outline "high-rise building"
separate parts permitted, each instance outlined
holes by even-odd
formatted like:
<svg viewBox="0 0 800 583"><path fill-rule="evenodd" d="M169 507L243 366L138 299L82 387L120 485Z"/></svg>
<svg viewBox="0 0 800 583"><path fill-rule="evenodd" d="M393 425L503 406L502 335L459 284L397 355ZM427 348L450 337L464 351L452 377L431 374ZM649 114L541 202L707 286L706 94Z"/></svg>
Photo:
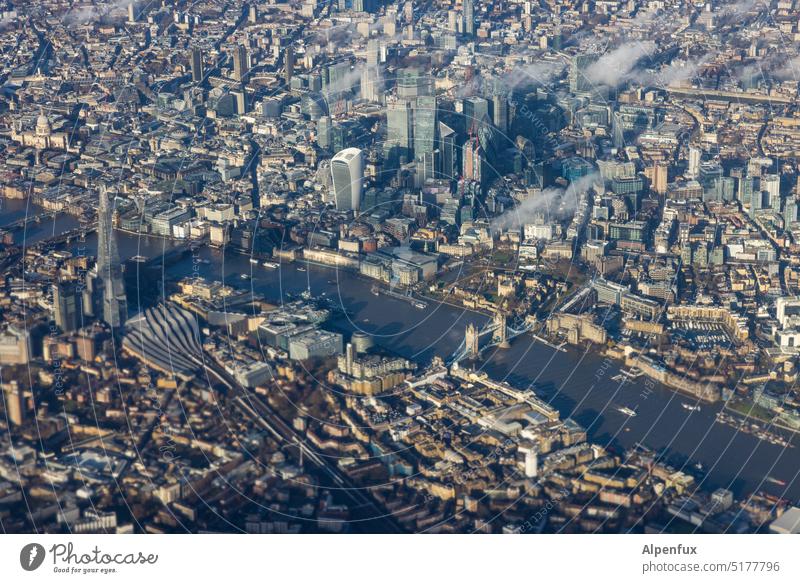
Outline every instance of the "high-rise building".
<svg viewBox="0 0 800 583"><path fill-rule="evenodd" d="M387 137L385 148L391 157L410 159L413 149L413 140L412 111L410 102L403 100L389 103L387 110Z"/></svg>
<svg viewBox="0 0 800 583"><path fill-rule="evenodd" d="M135 23L137 19L138 13L137 7L135 2L130 2L128 5L128 23Z"/></svg>
<svg viewBox="0 0 800 583"><path fill-rule="evenodd" d="M381 60L381 45L379 39L370 39L367 43L366 63L368 67L374 67L380 64Z"/></svg>
<svg viewBox="0 0 800 583"><path fill-rule="evenodd" d="M455 180L458 175L458 163L457 156L456 135L455 131L443 122L439 122L439 146L438 169L439 176L444 179Z"/></svg>
<svg viewBox="0 0 800 583"><path fill-rule="evenodd" d="M433 153L436 147L437 113L437 101L436 97L430 96L422 96L416 99L416 108L414 111L414 125L413 134L414 138L413 147L415 156Z"/></svg>
<svg viewBox="0 0 800 583"><path fill-rule="evenodd" d="M764 208L764 200L763 191L757 186L753 177L746 177L751 181L751 185L748 189L750 192L750 199L749 212L752 216L757 211Z"/></svg>
<svg viewBox="0 0 800 583"><path fill-rule="evenodd" d="M321 148L326 149L330 148L331 141L332 127L331 117L324 116L319 118L317 124L316 135L317 145Z"/></svg>
<svg viewBox="0 0 800 583"><path fill-rule="evenodd" d="M251 24L257 24L258 20L258 11L257 7L254 3L250 3L248 10L248 22Z"/></svg>
<svg viewBox="0 0 800 583"><path fill-rule="evenodd" d="M666 165L660 164L656 164L645 169L645 175L650 181L651 190L659 194L665 194L667 190L668 178L668 170Z"/></svg>
<svg viewBox="0 0 800 583"><path fill-rule="evenodd" d="M360 84L361 98L369 102L376 103L383 103L384 99L383 82L379 68L375 66L364 68L361 74L361 80Z"/></svg>
<svg viewBox="0 0 800 583"><path fill-rule="evenodd" d="M577 55L572 58L570 65L569 76L570 91L574 93L585 92L590 91L594 85L586 76L586 70L597 60L597 56L593 55Z"/></svg>
<svg viewBox="0 0 800 583"><path fill-rule="evenodd" d="M202 82L204 77L203 58L201 49L197 48L193 48L191 52L191 64L192 82L197 83Z"/></svg>
<svg viewBox="0 0 800 583"><path fill-rule="evenodd" d="M688 161L687 176L691 178L695 178L699 176L700 171L701 159L701 150L694 146L689 146L689 156Z"/></svg>
<svg viewBox="0 0 800 583"><path fill-rule="evenodd" d="M483 178L485 158L477 136L467 141L462 148L463 162L462 167L462 173L465 179L481 183Z"/></svg>
<svg viewBox="0 0 800 583"><path fill-rule="evenodd" d="M293 48L290 44L285 50L284 56L285 64L284 78L287 86L290 84L292 77L295 65L295 57Z"/></svg>
<svg viewBox="0 0 800 583"><path fill-rule="evenodd" d="M493 97L493 122L496 128L505 136L509 130L508 125L509 107L506 95L502 94L495 94Z"/></svg>
<svg viewBox="0 0 800 583"><path fill-rule="evenodd" d="M429 96L434 94L431 77L420 70L416 68L405 68L398 71L397 86L397 94L398 98L412 100L420 96Z"/></svg>
<svg viewBox="0 0 800 583"><path fill-rule="evenodd" d="M2 387L6 411L9 419L12 424L18 426L22 425L25 421L26 411L24 392L15 379L7 383L3 383Z"/></svg>
<svg viewBox="0 0 800 583"><path fill-rule="evenodd" d="M238 90L234 90L230 92L231 95L234 99L236 113L240 115L247 113L248 109L248 105L247 96L246 92L242 89Z"/></svg>
<svg viewBox="0 0 800 583"><path fill-rule="evenodd" d="M346 148L335 155L331 162L331 170L336 208L341 211L359 211L363 184L363 173L364 169L363 152L357 148Z"/></svg>
<svg viewBox="0 0 800 583"><path fill-rule="evenodd" d="M783 213L784 221L784 228L788 229L791 223L796 222L798 218L798 206L796 198L790 198L786 203Z"/></svg>
<svg viewBox="0 0 800 583"><path fill-rule="evenodd" d="M458 14L456 10L448 10L448 22L447 29L451 32L457 32L458 28Z"/></svg>
<svg viewBox="0 0 800 583"><path fill-rule="evenodd" d="M53 296L54 318L56 323L61 330L65 332L71 332L78 329L81 324L81 316L80 312L81 304L81 295L79 291L77 283L73 281L63 281L56 283L53 287Z"/></svg>
<svg viewBox="0 0 800 583"><path fill-rule="evenodd" d="M758 190L758 178L753 176L748 176L746 175L739 178L737 198L742 204L748 206L751 204L753 197L753 193Z"/></svg>
<svg viewBox="0 0 800 583"><path fill-rule="evenodd" d="M489 103L485 98L474 96L463 100L463 114L465 122L464 128L466 133L470 135L476 134L478 125L483 122L484 118L488 119L489 115Z"/></svg>
<svg viewBox="0 0 800 583"><path fill-rule="evenodd" d="M464 0L463 5L463 31L465 35L474 36L475 32L474 5L474 0Z"/></svg>
<svg viewBox="0 0 800 583"><path fill-rule="evenodd" d="M247 49L242 45L237 45L233 51L233 77L236 81L243 82L249 70L247 59Z"/></svg>
<svg viewBox="0 0 800 583"><path fill-rule="evenodd" d="M770 205L774 206L774 200L780 200L780 175L776 174L766 174L761 177L761 189L767 192L769 196Z"/></svg>
<svg viewBox="0 0 800 583"><path fill-rule="evenodd" d="M98 242L97 275L101 283L102 301L102 319L113 329L117 329L127 320L127 301L125 293L122 271L117 245L116 237L112 223L112 210L108 193L102 188L99 194L98 217Z"/></svg>

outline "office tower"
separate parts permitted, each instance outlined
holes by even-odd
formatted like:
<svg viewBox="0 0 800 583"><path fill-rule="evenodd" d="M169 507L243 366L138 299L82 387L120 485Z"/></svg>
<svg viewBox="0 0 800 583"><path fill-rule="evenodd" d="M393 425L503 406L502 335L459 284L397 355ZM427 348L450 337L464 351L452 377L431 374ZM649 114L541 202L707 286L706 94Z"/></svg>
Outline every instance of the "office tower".
<svg viewBox="0 0 800 583"><path fill-rule="evenodd" d="M318 120L317 125L316 137L317 145L321 148L326 149L330 148L331 140L332 125L331 118L326 116L323 116Z"/></svg>
<svg viewBox="0 0 800 583"><path fill-rule="evenodd" d="M598 58L593 55L577 55L572 58L570 65L569 76L570 91L574 93L590 91L593 87L593 83L586 78L586 71Z"/></svg>
<svg viewBox="0 0 800 583"><path fill-rule="evenodd" d="M414 112L414 127L413 131L414 141L413 146L415 156L432 153L434 152L436 146L437 102L436 97L428 96L420 96L416 102L416 108Z"/></svg>
<svg viewBox="0 0 800 583"><path fill-rule="evenodd" d="M111 214L112 210L107 192L103 188L99 194L98 217L98 243L97 274L101 284L102 300L102 319L113 329L119 328L127 318L127 304L120 260L117 247L116 235L113 229Z"/></svg>
<svg viewBox="0 0 800 583"><path fill-rule="evenodd" d="M246 48L242 45L237 45L233 51L233 77L236 81L243 82L248 72L247 53Z"/></svg>
<svg viewBox="0 0 800 583"><path fill-rule="evenodd" d="M191 64L192 82L197 83L202 82L204 77L203 56L201 49L197 48L193 48L191 52Z"/></svg>
<svg viewBox="0 0 800 583"><path fill-rule="evenodd" d="M661 164L656 164L645 169L645 175L650 181L651 189L658 194L665 194L667 190L668 178L668 170L666 166Z"/></svg>
<svg viewBox="0 0 800 583"><path fill-rule="evenodd" d="M380 41L377 39L371 39L367 41L366 63L368 67L374 67L378 65L381 61L380 56Z"/></svg>
<svg viewBox="0 0 800 583"><path fill-rule="evenodd" d="M53 296L54 318L56 323L61 330L65 332L71 332L78 329L81 325L81 316L80 312L81 302L81 297L76 282L72 281L57 282L53 287Z"/></svg>
<svg viewBox="0 0 800 583"><path fill-rule="evenodd" d="M756 188L757 179L754 176L740 176L739 180L737 198L744 205L749 205L751 201L753 192Z"/></svg>
<svg viewBox="0 0 800 583"><path fill-rule="evenodd" d="M412 22L414 17L414 8L413 1L409 0L404 3L403 8L403 17L405 22Z"/></svg>
<svg viewBox="0 0 800 583"><path fill-rule="evenodd" d="M448 23L447 27L449 31L453 32L457 32L458 28L458 14L456 10L448 10Z"/></svg>
<svg viewBox="0 0 800 583"><path fill-rule="evenodd" d="M331 162L331 170L336 208L341 211L359 211L363 184L363 152L356 148L346 148L335 155Z"/></svg>
<svg viewBox="0 0 800 583"><path fill-rule="evenodd" d="M694 146L689 146L689 155L687 172L687 176L691 178L695 178L699 176L701 160L701 150Z"/></svg>
<svg viewBox="0 0 800 583"><path fill-rule="evenodd" d="M285 50L284 56L285 62L285 69L284 74L285 82L287 86L290 84L294 69L295 65L295 57L293 48L290 44Z"/></svg>
<svg viewBox="0 0 800 583"><path fill-rule="evenodd" d="M757 210L763 209L763 194L761 190L753 177L748 177L748 180L752 181L749 186L746 186L746 190L748 190L750 194L749 201L749 212L752 216Z"/></svg>
<svg viewBox="0 0 800 583"><path fill-rule="evenodd" d="M361 98L369 102L376 103L383 103L384 97L383 86L383 82L378 66L374 67L368 67L363 70L361 74L361 81L360 85L361 91Z"/></svg>
<svg viewBox="0 0 800 583"><path fill-rule="evenodd" d="M451 180L456 179L458 174L456 136L455 131L443 122L439 122L439 145L438 172L440 177Z"/></svg>
<svg viewBox="0 0 800 583"><path fill-rule="evenodd" d="M484 161L485 163L483 152L477 137L474 137L466 142L462 148L463 161L462 168L462 173L465 179L477 182L482 184Z"/></svg>
<svg viewBox="0 0 800 583"><path fill-rule="evenodd" d="M355 349L352 343L350 342L346 344L345 353L345 372L349 375L353 375L353 365L355 358Z"/></svg>
<svg viewBox="0 0 800 583"><path fill-rule="evenodd" d="M11 424L19 426L25 422L26 410L24 392L15 379L7 383L3 383L2 387L6 411Z"/></svg>
<svg viewBox="0 0 800 583"><path fill-rule="evenodd" d="M614 147L618 150L622 150L625 146L625 142L624 125L621 120L621 116L620 112L614 112L612 115L612 139Z"/></svg>
<svg viewBox="0 0 800 583"><path fill-rule="evenodd" d="M425 72L415 68L407 68L399 70L397 80L397 94L398 98L412 100L420 96L430 96L434 94L432 80Z"/></svg>
<svg viewBox="0 0 800 583"><path fill-rule="evenodd" d="M797 200L792 197L786 203L783 214L784 220L784 228L788 229L791 223L796 222L798 218L798 207Z"/></svg>
<svg viewBox="0 0 800 583"><path fill-rule="evenodd" d="M780 200L780 176L776 174L767 174L761 177L761 190L766 191L769 196L770 205L774 206L774 200Z"/></svg>
<svg viewBox="0 0 800 583"><path fill-rule="evenodd" d="M485 99L481 97L471 97L463 100L463 106L464 124L465 132L469 135L477 134L477 126L484 121L484 118L488 119L489 115L489 102Z"/></svg>
<svg viewBox="0 0 800 583"><path fill-rule="evenodd" d="M474 36L475 32L474 13L474 0L464 0L463 5L463 31L465 35Z"/></svg>
<svg viewBox="0 0 800 583"><path fill-rule="evenodd" d="M508 133L508 119L509 111L508 100L504 94L497 94L493 96L493 122L496 128L504 135Z"/></svg>
<svg viewBox="0 0 800 583"><path fill-rule="evenodd" d="M135 2L128 3L128 23L135 23L137 19L137 11Z"/></svg>
<svg viewBox="0 0 800 583"><path fill-rule="evenodd" d="M258 10L256 4L250 3L248 11L248 22L251 24L256 24L258 20Z"/></svg>
<svg viewBox="0 0 800 583"><path fill-rule="evenodd" d="M386 150L391 153L390 157L409 159L413 150L413 143L412 110L409 102L404 100L389 103L387 111L387 133Z"/></svg>
<svg viewBox="0 0 800 583"><path fill-rule="evenodd" d="M351 64L347 61L330 64L323 71L323 91L331 93L346 91L352 89L348 83L351 81Z"/></svg>
<svg viewBox="0 0 800 583"><path fill-rule="evenodd" d="M230 92L235 101L236 112L239 116L247 113L248 109L247 96L245 90L234 90Z"/></svg>
<svg viewBox="0 0 800 583"><path fill-rule="evenodd" d="M528 478L535 478L538 474L538 453L537 446L532 445L519 448L520 453L524 455L524 466L525 476Z"/></svg>
<svg viewBox="0 0 800 583"><path fill-rule="evenodd" d="M416 170L415 179L415 186L421 188L428 180L436 177L436 160L438 155L438 151L422 153L416 155L415 166Z"/></svg>

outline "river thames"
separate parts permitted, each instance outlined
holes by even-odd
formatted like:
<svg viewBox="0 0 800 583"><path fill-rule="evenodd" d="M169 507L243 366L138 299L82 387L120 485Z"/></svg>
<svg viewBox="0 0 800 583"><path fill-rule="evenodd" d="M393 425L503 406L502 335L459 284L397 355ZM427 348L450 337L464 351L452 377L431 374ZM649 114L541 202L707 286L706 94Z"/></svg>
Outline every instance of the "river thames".
<svg viewBox="0 0 800 583"><path fill-rule="evenodd" d="M800 496L800 450L793 446L800 441L796 435L786 433L790 447L775 445L715 421L715 415L724 406L701 404L698 411L683 407L699 404L693 399L656 384L647 391L644 378L623 383L610 380L620 372L620 364L578 347L559 352L526 334L515 339L510 348L487 350L478 366L494 378L521 387L530 387L559 410L563 418L571 417L587 429L591 441L606 446L630 448L638 443L664 453L676 467L696 475L705 489L729 488L738 496L760 490L796 501ZM483 323L487 317L468 310L432 301L422 310L403 300L371 294L371 283L353 274L332 268L284 264L275 270L251 263L246 255L205 248L161 269L162 284L195 274L222 281L231 286L251 289L277 305L307 289L313 296L330 298L346 309L347 315L339 314L332 324L345 331L361 330L372 335L378 345L425 365L435 355L446 358L458 347L468 322ZM120 233L118 239L122 261L136 255L155 257L172 249L174 242ZM31 244L78 225L77 220L66 215L50 216L14 236L19 244ZM3 201L0 228L26 215L25 201ZM91 234L85 241L74 244L71 249L93 254L97 239ZM138 310L136 290L128 290L130 310ZM621 406L636 410L636 416L630 417L618 411ZM767 476L786 483L786 487L766 480ZM157 282L139 280L141 285L152 285ZM32 205L27 212L41 212Z"/></svg>

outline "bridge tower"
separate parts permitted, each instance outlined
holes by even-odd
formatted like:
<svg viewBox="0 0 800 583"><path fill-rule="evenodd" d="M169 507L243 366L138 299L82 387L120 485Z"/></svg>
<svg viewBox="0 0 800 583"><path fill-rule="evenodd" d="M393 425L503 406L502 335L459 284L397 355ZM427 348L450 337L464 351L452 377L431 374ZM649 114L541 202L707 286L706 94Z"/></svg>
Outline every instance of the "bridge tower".
<svg viewBox="0 0 800 583"><path fill-rule="evenodd" d="M465 349L467 358L472 359L477 359L479 356L479 332L477 328L474 324L470 323L466 328L465 335Z"/></svg>
<svg viewBox="0 0 800 583"><path fill-rule="evenodd" d="M494 319L494 323L495 329L493 335L493 340L498 343L499 348L507 348L511 346L508 340L507 319L506 314L503 312L498 310L495 314Z"/></svg>

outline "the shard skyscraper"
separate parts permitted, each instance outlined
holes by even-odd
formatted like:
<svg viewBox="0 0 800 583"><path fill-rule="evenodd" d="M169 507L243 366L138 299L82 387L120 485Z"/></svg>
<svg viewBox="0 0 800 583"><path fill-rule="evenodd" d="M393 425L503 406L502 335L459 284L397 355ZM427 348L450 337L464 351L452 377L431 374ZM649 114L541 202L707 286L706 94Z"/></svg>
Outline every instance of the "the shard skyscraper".
<svg viewBox="0 0 800 583"><path fill-rule="evenodd" d="M117 329L126 321L128 312L121 264L118 251L116 238L112 224L112 210L107 191L102 187L99 195L98 218L98 245L97 274L101 283L102 301L102 319L113 329Z"/></svg>

